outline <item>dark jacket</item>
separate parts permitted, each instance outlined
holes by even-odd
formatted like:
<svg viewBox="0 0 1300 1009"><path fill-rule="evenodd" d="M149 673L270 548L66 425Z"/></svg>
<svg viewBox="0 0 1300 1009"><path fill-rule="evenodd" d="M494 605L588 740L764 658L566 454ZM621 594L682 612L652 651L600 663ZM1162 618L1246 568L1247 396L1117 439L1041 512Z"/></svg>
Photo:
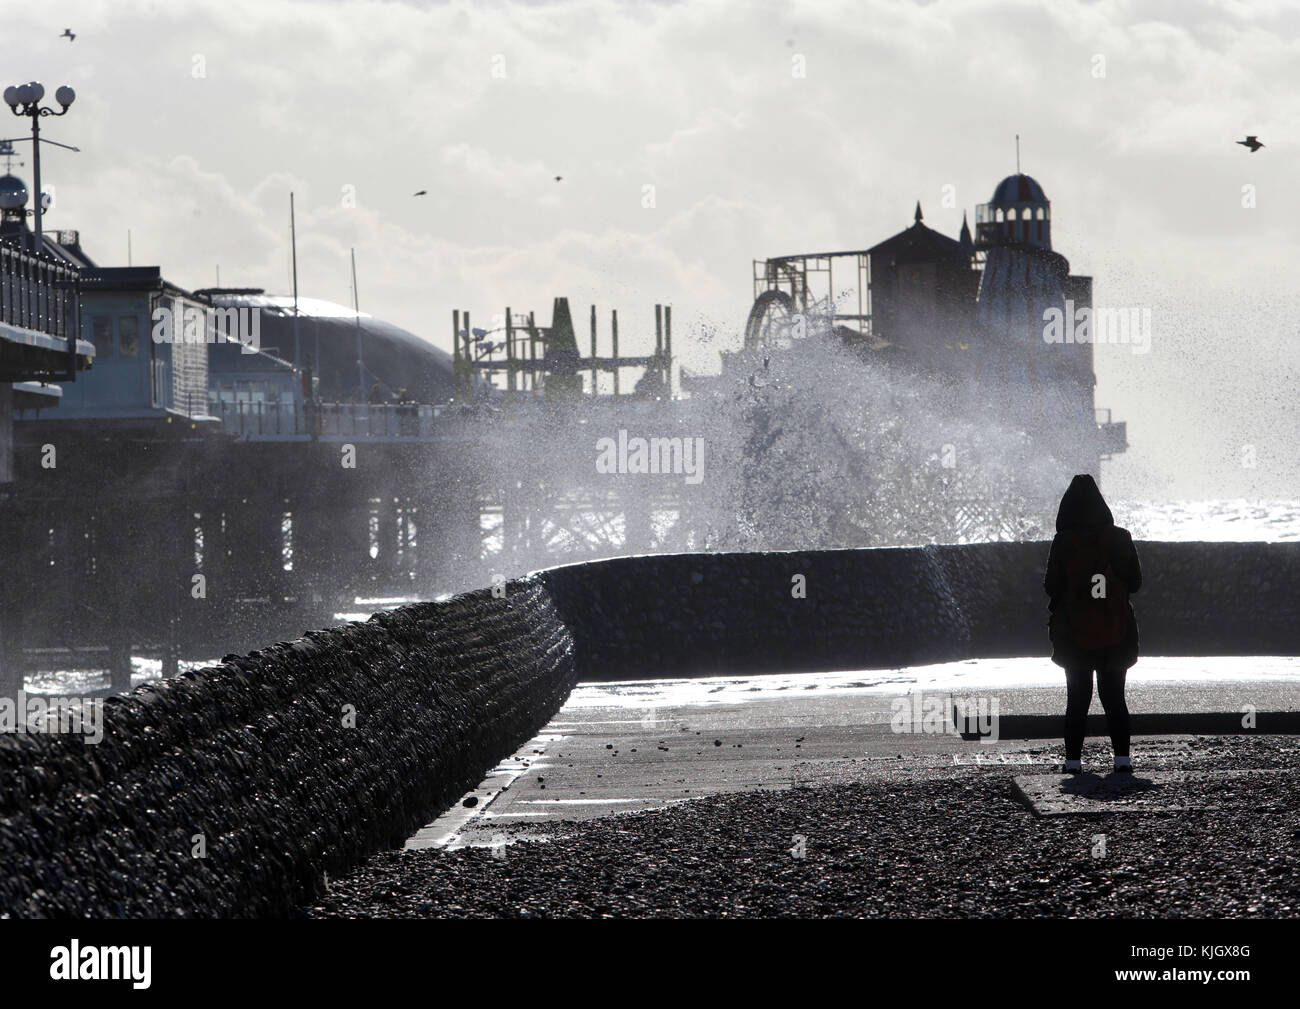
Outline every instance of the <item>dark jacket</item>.
<svg viewBox="0 0 1300 1009"><path fill-rule="evenodd" d="M1130 597L1140 589L1142 578L1138 557L1130 532L1114 525L1113 517L1092 476L1076 475L1061 501L1056 521L1057 533L1052 544L1044 580L1044 588L1050 599L1049 635L1053 646L1052 661L1065 668L1129 668L1136 662L1140 650L1136 617L1130 604L1125 638L1120 644L1102 649L1083 649L1075 641L1061 604L1066 589L1063 539L1065 535L1075 531L1109 530L1111 534L1110 564L1124 582Z"/></svg>

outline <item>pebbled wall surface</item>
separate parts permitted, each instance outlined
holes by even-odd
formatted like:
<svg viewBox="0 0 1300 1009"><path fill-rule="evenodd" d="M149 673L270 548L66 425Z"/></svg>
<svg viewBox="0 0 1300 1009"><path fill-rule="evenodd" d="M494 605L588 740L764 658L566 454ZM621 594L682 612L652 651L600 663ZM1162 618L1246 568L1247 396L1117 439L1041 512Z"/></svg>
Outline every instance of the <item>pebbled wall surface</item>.
<svg viewBox="0 0 1300 1009"><path fill-rule="evenodd" d="M495 763L537 732L563 702L575 679L572 642L542 585L524 579L500 600L486 590L376 615L368 621L319 632L105 700L103 742L90 746L78 735L0 734L0 913L18 917L280 916L319 893L325 873L339 875L372 851L396 845L478 782ZM206 857L194 857L200 833Z"/></svg>

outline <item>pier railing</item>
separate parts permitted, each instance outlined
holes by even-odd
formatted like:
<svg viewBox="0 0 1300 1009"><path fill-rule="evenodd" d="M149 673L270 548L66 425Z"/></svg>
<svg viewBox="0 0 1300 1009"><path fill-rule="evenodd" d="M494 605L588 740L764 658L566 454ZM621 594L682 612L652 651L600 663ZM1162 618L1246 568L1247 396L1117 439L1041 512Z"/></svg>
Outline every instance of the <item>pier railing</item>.
<svg viewBox="0 0 1300 1009"><path fill-rule="evenodd" d="M219 419L225 432L249 440L308 440L313 438L397 441L484 441L508 432L532 427L543 418L556 416L554 405L534 397L516 401L428 404L386 404L282 401L209 400L208 414ZM583 401L584 407L576 416L583 420L597 418L605 424L600 430L617 432L619 425L639 420L658 425L677 412L673 405L628 396L603 396Z"/></svg>
<svg viewBox="0 0 1300 1009"><path fill-rule="evenodd" d="M18 247L0 244L0 322L49 335L66 339L75 320L75 309L71 295L78 275L73 268L53 258L28 252Z"/></svg>
<svg viewBox="0 0 1300 1009"><path fill-rule="evenodd" d="M220 419L226 432L245 438L262 440L305 439L318 437L393 440L425 440L450 436L461 427L451 415L453 408L440 405L418 404L385 404L265 402L220 402L209 405L212 413Z"/></svg>

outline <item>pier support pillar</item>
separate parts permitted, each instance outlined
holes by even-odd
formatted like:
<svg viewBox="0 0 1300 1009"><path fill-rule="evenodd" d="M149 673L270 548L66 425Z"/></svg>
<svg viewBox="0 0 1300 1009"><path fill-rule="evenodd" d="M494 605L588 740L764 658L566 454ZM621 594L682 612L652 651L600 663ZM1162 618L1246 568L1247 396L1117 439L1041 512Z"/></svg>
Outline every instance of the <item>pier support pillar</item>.
<svg viewBox="0 0 1300 1009"><path fill-rule="evenodd" d="M14 698L25 685L25 671L21 635L22 618L21 613L11 600L5 600L4 605L0 612L0 697Z"/></svg>
<svg viewBox="0 0 1300 1009"><path fill-rule="evenodd" d="M115 614L108 644L108 665L111 689L115 692L129 692L132 687L131 644L130 628L133 624L132 615L123 603L123 598L119 594L115 601Z"/></svg>
<svg viewBox="0 0 1300 1009"><path fill-rule="evenodd" d="M21 517L13 507L0 506L0 556L9 560L0 583L0 697L15 697L24 685L25 673L21 635L23 604L17 590L20 581L18 565L27 552L19 550L23 540Z"/></svg>

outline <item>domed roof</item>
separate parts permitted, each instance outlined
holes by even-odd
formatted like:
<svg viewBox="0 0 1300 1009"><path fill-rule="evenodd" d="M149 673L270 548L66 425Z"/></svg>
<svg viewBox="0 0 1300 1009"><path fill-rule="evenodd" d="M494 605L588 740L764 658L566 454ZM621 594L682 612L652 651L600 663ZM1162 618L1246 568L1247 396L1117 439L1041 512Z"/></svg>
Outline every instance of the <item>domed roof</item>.
<svg viewBox="0 0 1300 1009"><path fill-rule="evenodd" d="M0 209L19 209L26 205L28 198L28 191L24 182L17 177L9 174L0 177Z"/></svg>
<svg viewBox="0 0 1300 1009"><path fill-rule="evenodd" d="M1002 180L996 188L989 204L1005 206L1022 203L1047 203L1048 201L1039 183L1031 177L1023 174L1009 176Z"/></svg>
<svg viewBox="0 0 1300 1009"><path fill-rule="evenodd" d="M298 301L298 335L304 365L314 353L319 338L321 358L318 374L321 396L341 402L357 391L358 379L356 345L359 328L362 339L367 386L359 391L363 397L368 391L368 383L377 380L394 391L405 388L421 403L445 403L454 393L454 369L451 355L422 337L365 313L355 314L349 308L322 299L300 297ZM294 361L293 296L269 295L259 289L225 289L209 288L194 292L210 298L216 307L243 306L262 308L260 346L282 360Z"/></svg>

